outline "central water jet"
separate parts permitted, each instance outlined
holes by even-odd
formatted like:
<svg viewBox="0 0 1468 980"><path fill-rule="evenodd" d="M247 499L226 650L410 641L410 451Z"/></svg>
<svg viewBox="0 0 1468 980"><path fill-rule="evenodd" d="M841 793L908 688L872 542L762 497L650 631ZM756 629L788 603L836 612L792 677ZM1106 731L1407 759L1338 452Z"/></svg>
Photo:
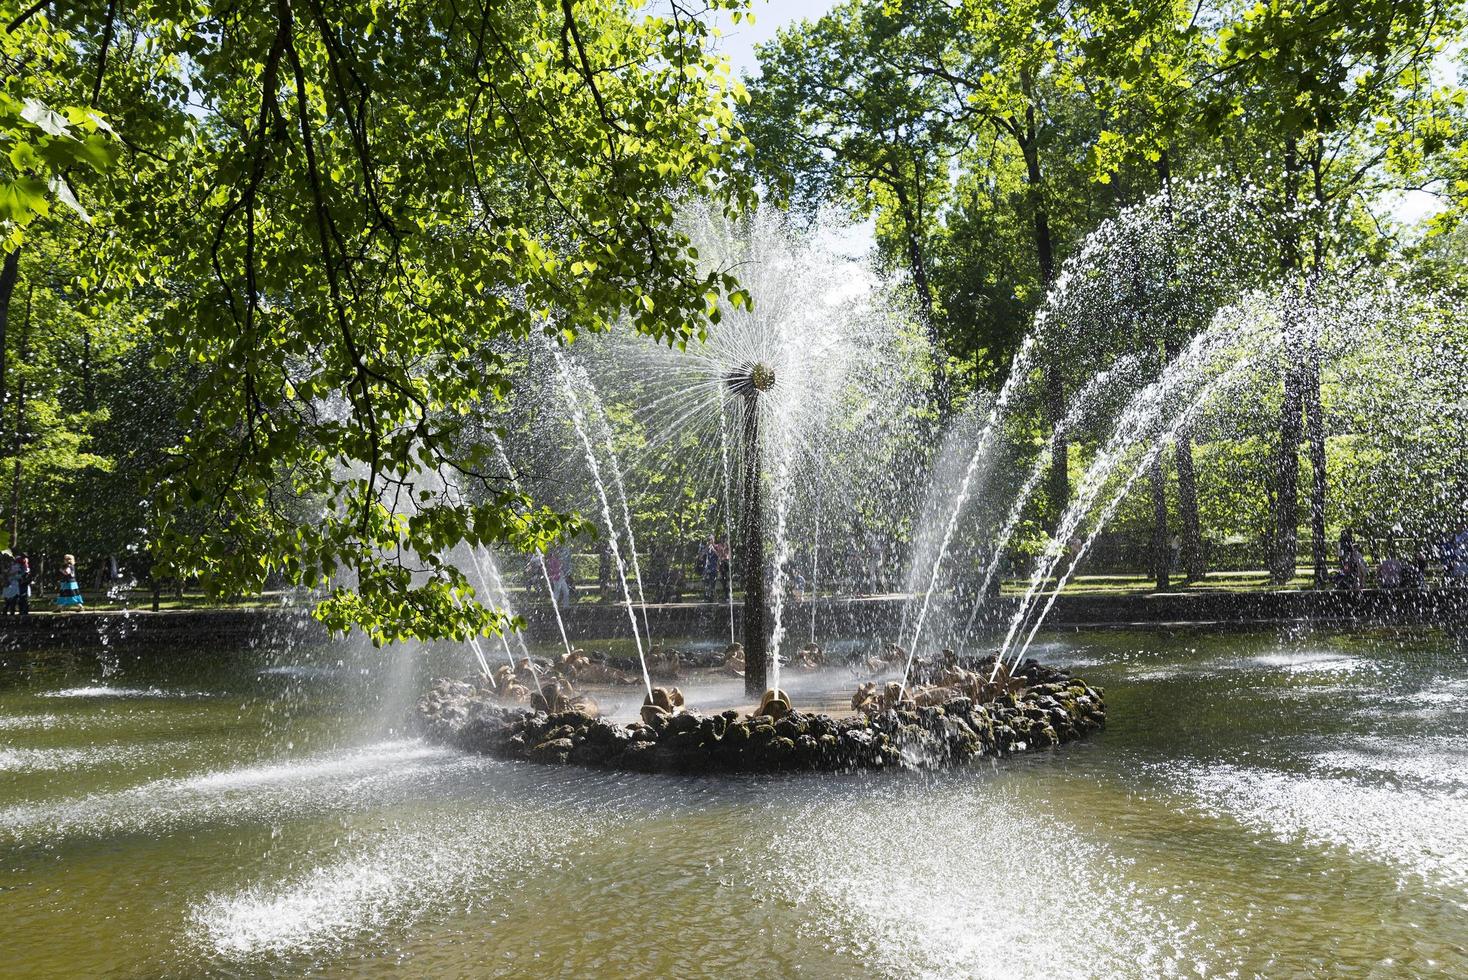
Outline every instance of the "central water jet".
<svg viewBox="0 0 1468 980"><path fill-rule="evenodd" d="M760 395L772 389L776 381L774 369L764 362L751 362L726 376L726 383L731 393L742 398L744 403L743 448L745 467L745 497L741 525L745 556L744 635L745 663L745 690L748 695L758 697L766 692L769 662L765 625L764 550L761 487Z"/></svg>

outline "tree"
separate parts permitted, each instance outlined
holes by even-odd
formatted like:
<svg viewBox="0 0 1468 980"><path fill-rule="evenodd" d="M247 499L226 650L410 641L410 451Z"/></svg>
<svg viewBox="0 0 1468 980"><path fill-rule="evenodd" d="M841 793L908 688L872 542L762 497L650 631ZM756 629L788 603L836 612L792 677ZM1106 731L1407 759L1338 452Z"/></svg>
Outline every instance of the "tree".
<svg viewBox="0 0 1468 980"><path fill-rule="evenodd" d="M1461 28L1458 3L1439 1L1342 3L1335 0L1271 0L1250 5L1216 32L1216 54L1210 67L1217 94L1209 115L1221 131L1232 125L1272 150L1267 160L1283 213L1278 256L1280 272L1296 281L1294 306L1309 306L1313 280L1334 262L1344 241L1359 239L1370 219L1367 204L1387 183L1408 179L1441 149L1441 130L1430 107L1430 63ZM1284 370L1278 446L1275 531L1270 564L1275 582L1287 581L1294 569L1298 520L1299 442L1306 437L1313 476L1309 494L1313 561L1317 585L1325 579L1327 470L1325 431L1320 395L1319 352L1295 316L1284 328L1294 334L1284 347L1301 355Z"/></svg>
<svg viewBox="0 0 1468 980"><path fill-rule="evenodd" d="M104 116L96 110L96 89L89 105L82 104L76 82L86 49L82 41L55 27L44 13L45 4L23 5L12 0L0 3L0 144L5 149L0 158L0 399L8 392L6 352L12 302L19 281L22 249L28 237L46 229L58 204L86 220L89 216L78 199L75 187L79 172L103 173L116 161L119 147Z"/></svg>
<svg viewBox="0 0 1468 980"><path fill-rule="evenodd" d="M1016 4L998 4L983 0L966 0L951 8L945 3L920 4L930 9L924 18L925 42L912 50L906 65L916 76L938 80L950 88L954 113L968 121L971 139L984 129L1010 141L1023 162L1026 193L1024 202L1043 294L1054 283L1059 261L1052 219L1053 198L1043 154L1055 123L1064 112L1059 106L1075 88L1066 65L1073 52L1064 10L1050 0L1029 0ZM1048 483L1053 518L1057 520L1069 499L1069 440L1060 429L1067 407L1064 338L1045 337L1046 355L1042 366L1045 405L1050 426L1056 433Z"/></svg>
<svg viewBox="0 0 1468 980"><path fill-rule="evenodd" d="M813 212L833 199L845 200L859 216L877 215L879 240L907 271L920 318L935 353L933 393L941 417L948 416L952 402L943 338L942 309L933 292L931 253L935 218L947 193L949 159L955 152L942 82L907 72L902 63L919 27L899 13L859 0L847 0L816 21L779 32L775 40L760 47L761 75L751 83L751 99L741 117L754 145L753 163L778 200Z"/></svg>
<svg viewBox="0 0 1468 980"><path fill-rule="evenodd" d="M11 548L22 544L33 554L49 550L85 552L76 545L94 529L77 518L79 477L109 470L113 459L94 450L94 431L108 419L108 408L97 399L96 376L131 340L128 325L115 316L98 313L76 289L76 266L57 245L75 243L78 236L55 234L76 229L52 229L53 234L31 240L21 260L23 287L17 298L18 328L10 338L6 425L9 437L0 449L0 471L6 483L5 506Z"/></svg>
<svg viewBox="0 0 1468 980"><path fill-rule="evenodd" d="M171 80L155 75L143 93L166 124L119 132L160 163L114 205L140 280L161 297L152 329L155 370L193 372L197 381L183 405L192 429L159 484L160 553L176 574L197 574L218 595L257 590L273 575L310 588L333 583L317 614L334 628L361 627L377 641L410 635L462 637L502 626L444 554L457 542L533 550L577 531L581 520L533 505L485 465L492 450L467 436L464 420L475 404L507 396L513 379L495 342L543 331L563 341L627 318L634 328L678 344L694 338L737 284L725 270L703 271L673 221L679 200L698 193L738 208L750 194L733 167L742 146L731 111L741 92L704 48L708 27L678 2L664 16L644 17L623 0L367 3L276 0L244 7L183 2L139 8L81 7L56 16L75 38L127 37L173 72ZM444 494L443 474L480 492L470 499ZM298 521L295 501L316 499L315 523Z"/></svg>
<svg viewBox="0 0 1468 980"><path fill-rule="evenodd" d="M1125 165L1138 163L1153 170L1171 220L1172 167L1181 147L1189 146L1195 136L1198 104L1196 83L1205 54L1198 18L1202 6L1167 0L1139 4L1094 0L1081 6L1077 14L1084 64L1078 75L1107 123L1092 149L1096 179L1108 184ZM1179 555L1188 581L1200 580L1207 574L1198 505L1191 427L1184 424L1176 433L1174 450L1181 524ZM1154 518L1152 561L1157 588L1168 587L1171 558L1163 455L1155 456L1150 481ZM1157 338L1160 366L1172 359L1186 334L1207 322L1174 323ZM1166 278L1176 282L1176 269Z"/></svg>
<svg viewBox="0 0 1468 980"><path fill-rule="evenodd" d="M924 243L921 282L932 282L932 253L966 259L972 251L960 241L935 249L938 225L952 213L976 218L990 209L976 205L1000 187L1006 209L1025 226L1025 249L1038 281L1019 304L1032 310L1055 280L1065 241L1056 214L1070 206L1048 173L1053 166L1067 172L1074 131L1089 126L1070 64L1076 53L1066 11L1049 1L1002 5L986 2L942 3L925 0L896 4L851 0L823 18L786 33L760 52L766 63L749 112L764 121L750 124L758 158L775 161L766 170L802 175L782 180L817 192L836 180L891 189L886 201L879 194L866 197L867 210L899 217L888 221L905 232L896 240ZM1043 381L1046 422L1055 429L1066 414L1065 338L1056 330L1044 338ZM963 284L967 270L961 266L935 275L953 284L956 304L981 313L975 323L990 323L988 310L1003 310L1023 287L1016 276L996 277L1021 287L995 298ZM1058 438L1048 480L1050 507L1057 517L1069 498L1068 439ZM980 179L925 180L929 195L922 211L910 207L914 197L891 188L917 183L910 175L947 172L962 157L961 165ZM966 352L1012 346L1013 321L1006 321L997 338L951 344ZM914 219L932 225L925 235L911 231ZM950 313L936 297L933 306ZM993 247L988 240L971 248ZM954 329L934 333L953 337Z"/></svg>

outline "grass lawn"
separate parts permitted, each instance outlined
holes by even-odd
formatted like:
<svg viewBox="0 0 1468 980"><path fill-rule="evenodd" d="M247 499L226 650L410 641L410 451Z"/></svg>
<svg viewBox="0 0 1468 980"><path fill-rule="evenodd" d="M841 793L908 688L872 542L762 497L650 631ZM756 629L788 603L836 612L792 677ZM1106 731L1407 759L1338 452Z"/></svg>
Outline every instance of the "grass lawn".
<svg viewBox="0 0 1468 980"><path fill-rule="evenodd" d="M213 600L198 592L185 591L182 596L166 593L160 597L159 611L259 608L277 608L282 604L281 593L269 593L259 596L224 602ZM153 598L150 590L121 590L108 595L84 589L85 610L92 611L152 610ZM51 595L34 594L31 599L32 612L43 612L52 608Z"/></svg>
<svg viewBox="0 0 1468 980"><path fill-rule="evenodd" d="M1309 589L1312 585L1312 568L1302 565L1297 568L1294 576L1286 586L1272 586L1265 570L1214 572L1197 582L1185 583L1180 576L1173 579L1167 592L1251 592L1284 589ZM1140 574L1078 575L1066 583L1063 593L1067 595L1136 595L1156 592L1152 576ZM217 609L278 608L285 604L287 593L273 592L260 596L225 602L210 600L199 592L186 589L182 594L164 593L159 602L160 611L178 611ZM152 593L147 590L122 590L105 597L91 591L84 592L87 611L152 610ZM542 602L544 598L539 590L525 590L511 587L510 600L515 605ZM1028 580L1008 579L1001 584L1001 595L1020 596L1030 587ZM577 601L581 603L597 603L594 587L583 584L578 590ZM33 612L51 609L50 596L36 595L32 600ZM688 591L680 601L692 602L701 600L701 592ZM1045 594L1052 591L1055 583L1051 579L1042 590Z"/></svg>
<svg viewBox="0 0 1468 980"><path fill-rule="evenodd" d="M1181 576L1173 576L1167 592L1213 592L1218 591L1237 592L1270 591L1281 589L1309 589L1313 583L1313 569L1308 566L1298 566L1291 581L1282 586L1272 585L1266 570L1254 570L1209 573L1203 580L1186 584ZM1156 591L1152 575L1135 574L1131 575L1078 575L1067 582L1062 594L1126 594L1149 593ZM1001 587L1001 595L1022 594L1030 584L1022 580L1006 580ZM1046 591L1053 591L1054 581L1047 583Z"/></svg>

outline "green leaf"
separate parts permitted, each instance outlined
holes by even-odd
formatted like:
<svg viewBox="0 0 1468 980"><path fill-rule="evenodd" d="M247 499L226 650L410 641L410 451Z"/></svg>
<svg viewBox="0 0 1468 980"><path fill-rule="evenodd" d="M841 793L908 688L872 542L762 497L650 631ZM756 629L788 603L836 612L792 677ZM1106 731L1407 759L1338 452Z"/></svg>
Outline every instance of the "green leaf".
<svg viewBox="0 0 1468 980"><path fill-rule="evenodd" d="M49 203L46 193L47 188L45 182L33 177L20 177L8 183L0 183L0 220L9 221L24 225L37 215L43 216L49 213Z"/></svg>

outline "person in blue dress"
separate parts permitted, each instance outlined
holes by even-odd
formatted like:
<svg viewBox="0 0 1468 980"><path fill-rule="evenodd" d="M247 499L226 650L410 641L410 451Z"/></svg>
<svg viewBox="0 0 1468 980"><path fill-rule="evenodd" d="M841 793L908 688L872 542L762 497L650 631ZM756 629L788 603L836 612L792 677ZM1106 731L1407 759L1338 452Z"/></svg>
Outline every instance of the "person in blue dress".
<svg viewBox="0 0 1468 980"><path fill-rule="evenodd" d="M76 574L74 556L69 554L64 556L63 566L59 576L59 593L56 601L57 607L81 609L84 604Z"/></svg>

